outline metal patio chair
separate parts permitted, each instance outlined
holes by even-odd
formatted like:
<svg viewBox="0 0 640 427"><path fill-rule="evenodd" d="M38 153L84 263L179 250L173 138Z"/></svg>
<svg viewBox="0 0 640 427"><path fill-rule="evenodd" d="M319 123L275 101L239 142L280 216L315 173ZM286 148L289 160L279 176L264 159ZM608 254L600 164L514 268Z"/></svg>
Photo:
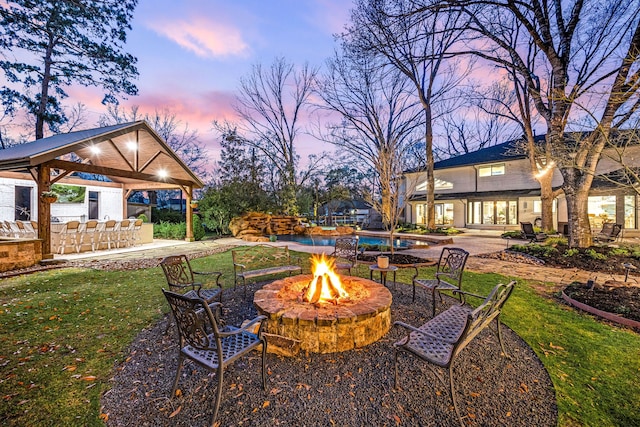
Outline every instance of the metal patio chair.
<svg viewBox="0 0 640 427"><path fill-rule="evenodd" d="M160 263L171 291L180 293L190 297L198 297L202 298L208 303L212 303L216 301L221 302L222 290L222 285L220 282L221 272L215 271L208 272L194 271L186 255L185 254L165 257ZM209 281L215 281L215 287L204 288L201 282L195 280L195 276L201 276L210 278Z"/></svg>
<svg viewBox="0 0 640 427"><path fill-rule="evenodd" d="M397 389L398 377L398 357L400 353L405 353L442 368L448 370L450 396L460 423L464 426L456 402L452 367L457 355L485 328L495 320L496 326L496 332L503 355L509 358L504 346L500 326L500 315L503 307L512 292L516 282L512 281L508 285L500 284L496 285L487 297L466 292L454 291L485 300L475 309L463 303L454 305L422 325L417 327L401 322L394 322L394 326L400 326L406 328L408 334L394 344L394 388ZM443 384L445 380L429 365L428 366Z"/></svg>
<svg viewBox="0 0 640 427"><path fill-rule="evenodd" d="M183 364L187 358L202 367L211 371L215 371L218 380L213 412L210 423L212 427L217 417L221 401L223 388L223 376L225 368L257 347L262 346L261 364L263 390L266 390L265 357L267 349L267 341L262 335L262 325L267 316L258 316L244 324L241 328L230 326L220 327L217 319L212 311L212 307L201 298L183 295L162 289L164 294L170 306L179 332L181 345L179 351L178 364L172 389L171 396L175 395ZM259 324L257 333L250 332ZM215 302L214 309L221 304Z"/></svg>
<svg viewBox="0 0 640 427"><path fill-rule="evenodd" d="M358 249L358 237L338 237L335 240L334 252L329 255L335 259L335 268L338 270L347 270L350 275L351 273L351 269L357 267Z"/></svg>
<svg viewBox="0 0 640 427"><path fill-rule="evenodd" d="M416 291L416 287L421 287L431 292L433 306L431 315L435 316L436 306L435 295L437 291L441 302L442 298L440 292L443 290L461 290L462 278L464 269L469 253L461 248L446 247L442 249L436 269L435 278L431 279L425 279L419 278L419 269L415 267L415 273L412 281L413 285L413 292L412 301L415 301ZM462 294L458 294L462 303L463 299Z"/></svg>

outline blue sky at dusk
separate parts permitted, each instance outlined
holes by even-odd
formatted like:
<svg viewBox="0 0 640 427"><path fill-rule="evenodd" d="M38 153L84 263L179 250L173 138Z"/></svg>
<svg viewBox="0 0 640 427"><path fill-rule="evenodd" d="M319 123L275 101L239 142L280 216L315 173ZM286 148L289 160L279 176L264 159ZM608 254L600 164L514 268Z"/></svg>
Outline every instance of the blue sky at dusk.
<svg viewBox="0 0 640 427"><path fill-rule="evenodd" d="M122 102L122 106L138 105L143 113L152 113L156 109L169 108L182 122L199 131L200 138L209 148L210 153L217 157L216 136L211 129L211 122L215 119L233 118L231 104L241 76L247 75L256 62L268 67L278 55L297 65L307 62L315 66L322 66L326 58L331 56L336 45L332 35L342 30L349 17L350 1L338 0L243 0L239 1L219 0L140 0L128 39L127 51L137 57L140 76L137 82L139 94ZM105 110L100 103L102 93L99 89L79 87L69 91L70 98L66 100L70 105L80 101L88 105L91 126ZM301 147L300 153L305 157L310 148Z"/></svg>

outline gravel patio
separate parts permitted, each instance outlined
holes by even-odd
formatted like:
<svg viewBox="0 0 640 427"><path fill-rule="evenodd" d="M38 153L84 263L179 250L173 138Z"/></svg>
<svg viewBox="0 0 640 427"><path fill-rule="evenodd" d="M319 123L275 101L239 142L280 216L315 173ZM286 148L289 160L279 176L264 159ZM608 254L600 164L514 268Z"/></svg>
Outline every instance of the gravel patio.
<svg viewBox="0 0 640 427"><path fill-rule="evenodd" d="M263 391L260 385L258 354L239 360L225 372L224 391L218 421L219 426L333 426L438 426L459 425L448 392L448 384L441 383L426 364L406 356L400 358L399 368L400 388L393 390L393 342L400 338L402 331L393 327L381 340L362 349L332 354L304 354L291 358L268 354L267 359L267 390ZM102 398L102 413L107 414L107 426L205 426L209 423L216 384L215 375L187 362L179 386L182 395L170 399L169 395L177 364L177 334L174 327L164 336L168 315L163 320L140 333L130 349L127 359L116 367L111 389ZM557 409L554 389L548 374L531 348L512 331L503 326L503 335L511 360L501 357L497 338L490 330L484 330L460 355L453 366L458 403L466 425L488 426L517 425L556 426ZM392 318L418 325L428 320L431 311L426 294L420 294L415 303L411 303L411 286L398 284L390 286L393 295ZM242 291L225 290L223 296L226 322L238 325L242 320L256 315L250 295L264 283L251 285L246 297ZM448 305L456 300L446 299Z"/></svg>

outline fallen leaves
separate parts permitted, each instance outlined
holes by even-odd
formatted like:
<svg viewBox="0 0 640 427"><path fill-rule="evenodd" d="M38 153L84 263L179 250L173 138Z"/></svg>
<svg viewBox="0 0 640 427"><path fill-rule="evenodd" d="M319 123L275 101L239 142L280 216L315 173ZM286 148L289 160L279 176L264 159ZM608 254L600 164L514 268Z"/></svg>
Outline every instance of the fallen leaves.
<svg viewBox="0 0 640 427"><path fill-rule="evenodd" d="M178 408L173 411L169 416L169 418L173 418L174 417L178 414L179 414L182 408L181 404Z"/></svg>

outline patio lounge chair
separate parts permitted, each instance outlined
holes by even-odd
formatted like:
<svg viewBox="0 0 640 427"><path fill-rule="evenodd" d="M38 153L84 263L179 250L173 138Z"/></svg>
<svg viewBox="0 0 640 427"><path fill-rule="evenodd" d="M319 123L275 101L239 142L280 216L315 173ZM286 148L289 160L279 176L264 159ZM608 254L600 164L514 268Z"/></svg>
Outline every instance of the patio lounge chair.
<svg viewBox="0 0 640 427"><path fill-rule="evenodd" d="M182 295L163 289L164 294L170 306L179 331L180 341L178 364L171 394L172 398L175 394L185 359L189 359L201 367L216 373L217 381L216 395L212 417L209 425L214 426L219 409L223 390L223 377L224 369L236 360L247 355L255 348L262 346L262 386L266 391L265 358L267 347L266 339L262 335L262 325L267 316L259 316L249 321L241 328L230 326L220 326L217 318L212 311L212 305L215 312L219 311L220 303L215 303L210 305L200 298ZM253 333L255 327L258 331Z"/></svg>
<svg viewBox="0 0 640 427"><path fill-rule="evenodd" d="M549 237L544 233L539 233L535 232L533 224L530 222L520 222L521 226L522 233L523 239L528 240L530 243L535 242L540 242L545 240Z"/></svg>
<svg viewBox="0 0 640 427"><path fill-rule="evenodd" d="M599 243L607 243L614 242L619 236L621 232L622 228L622 224L607 223L603 223L603 227L601 231L594 235L593 240Z"/></svg>
<svg viewBox="0 0 640 427"><path fill-rule="evenodd" d="M418 278L419 270L415 266L415 274L412 281L413 285L413 295L412 300L415 301L416 291L416 287L422 287L431 291L432 300L433 306L432 315L435 316L436 308L435 294L436 290L442 302L440 291L445 290L458 290L461 288L462 276L469 253L461 248L456 248L444 247L441 252L434 279L424 279ZM459 295L461 302L464 300L461 293Z"/></svg>

